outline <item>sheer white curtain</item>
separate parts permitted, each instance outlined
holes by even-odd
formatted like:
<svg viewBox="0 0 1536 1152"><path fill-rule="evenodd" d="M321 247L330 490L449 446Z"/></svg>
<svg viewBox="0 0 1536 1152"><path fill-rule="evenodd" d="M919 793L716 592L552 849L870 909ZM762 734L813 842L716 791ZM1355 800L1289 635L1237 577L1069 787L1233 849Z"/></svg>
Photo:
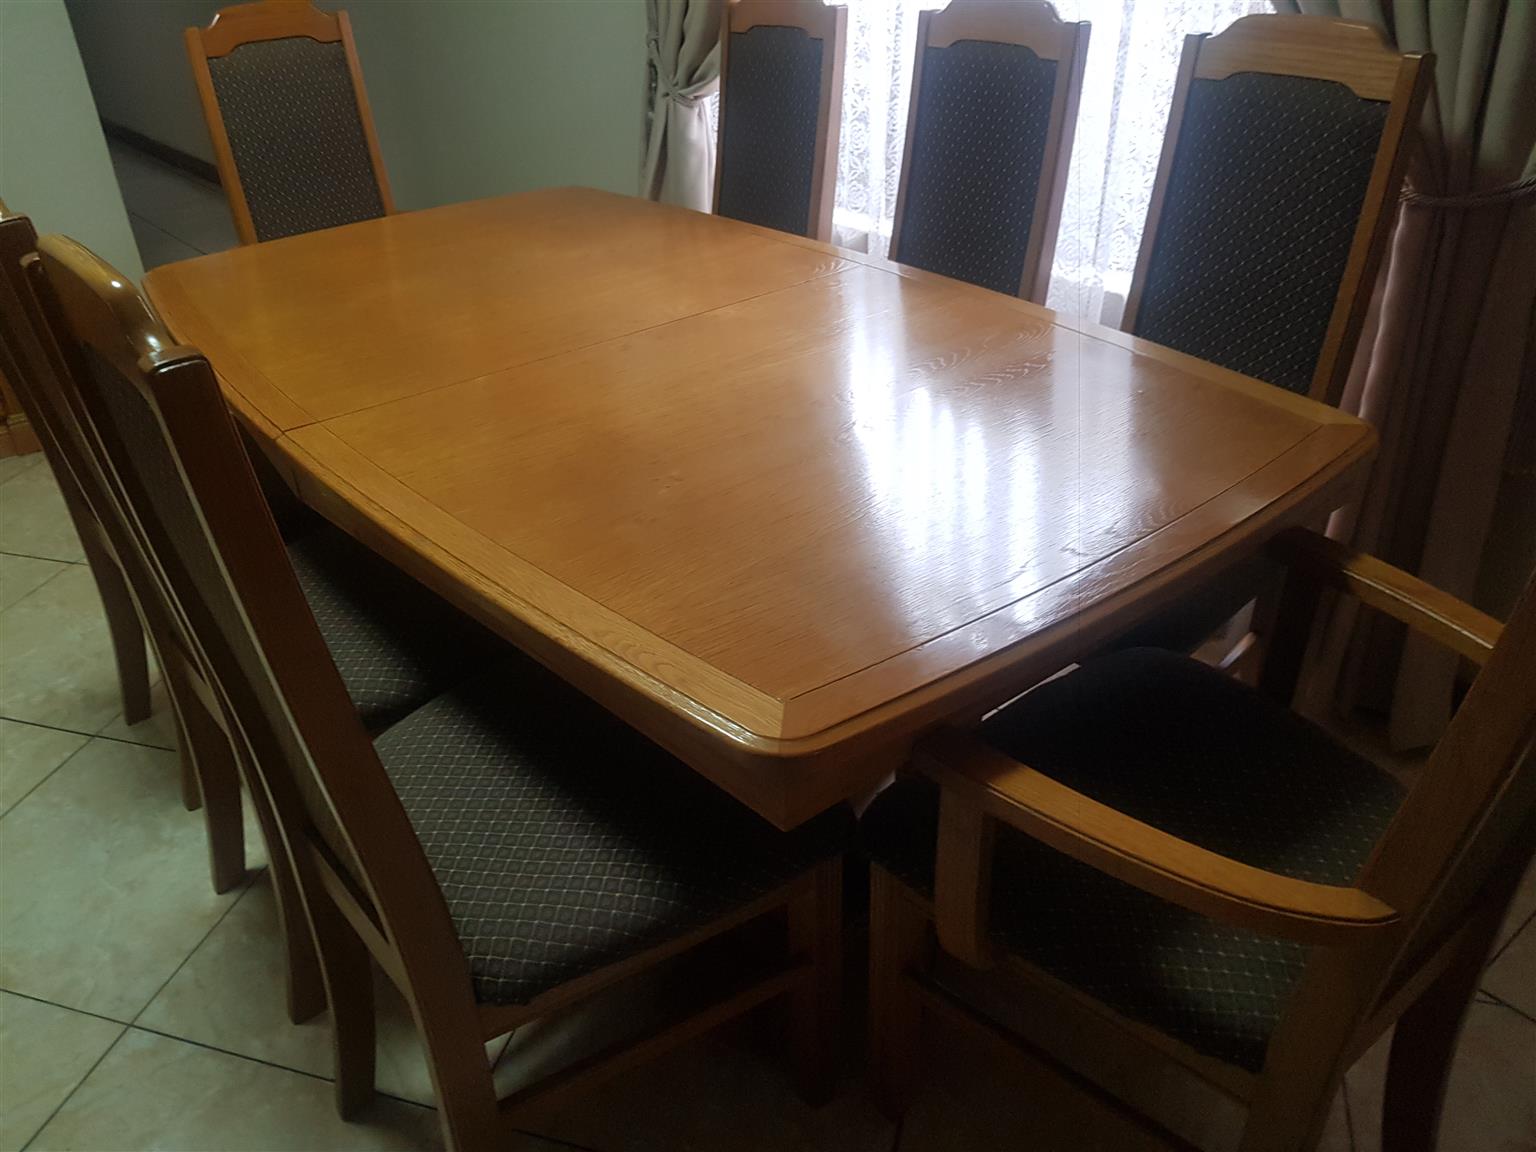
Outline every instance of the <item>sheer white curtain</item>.
<svg viewBox="0 0 1536 1152"><path fill-rule="evenodd" d="M1217 32L1242 15L1272 11L1270 0L1054 0L1061 19L1091 21L1092 30L1073 153L1048 303L1066 315L1113 325L1120 321L1157 163L1183 37L1190 32ZM918 11L943 7L946 0L844 0L850 10L833 242L876 255L887 255L903 146Z"/></svg>

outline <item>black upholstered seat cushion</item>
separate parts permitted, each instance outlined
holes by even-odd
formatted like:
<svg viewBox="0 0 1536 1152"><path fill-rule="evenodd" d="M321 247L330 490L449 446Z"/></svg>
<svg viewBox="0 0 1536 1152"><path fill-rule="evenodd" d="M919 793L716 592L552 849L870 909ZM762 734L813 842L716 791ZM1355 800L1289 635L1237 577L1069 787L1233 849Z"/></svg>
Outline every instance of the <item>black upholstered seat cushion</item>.
<svg viewBox="0 0 1536 1152"><path fill-rule="evenodd" d="M948 47L926 47L897 259L901 262L1012 295L1019 294L1044 159L1057 71L1056 61L1040 59L1028 46L962 40Z"/></svg>
<svg viewBox="0 0 1536 1152"><path fill-rule="evenodd" d="M1172 834L1251 865L1319 883L1351 884L1397 809L1403 791L1391 777L1264 696L1191 659L1156 649L1134 649L1108 655L1030 693L984 726L987 742L1085 794ZM1007 827L1000 827L994 861L992 933L999 945L1129 1017L1151 1025L1210 1055L1254 1071L1261 1068L1270 1035L1304 966L1305 946L1216 923L1113 879ZM861 836L870 856L915 888L931 895L938 789L925 779L903 779L875 800L862 821Z"/></svg>
<svg viewBox="0 0 1536 1152"><path fill-rule="evenodd" d="M524 1003L542 992L699 928L795 878L816 863L843 850L851 834L851 815L839 808L789 833L781 832L538 666L518 659L438 698L379 736L375 744L435 873L466 951L478 999L494 1003Z"/></svg>
<svg viewBox="0 0 1536 1152"><path fill-rule="evenodd" d="M743 32L732 32L722 105L723 128L717 214L800 235L809 234L813 178L816 160L824 42L798 27L758 26Z"/></svg>
<svg viewBox="0 0 1536 1152"><path fill-rule="evenodd" d="M353 702L367 728L376 733L405 716L448 687L489 664L505 647L486 631L411 578L338 530L323 526L287 545L289 558L305 596Z"/></svg>

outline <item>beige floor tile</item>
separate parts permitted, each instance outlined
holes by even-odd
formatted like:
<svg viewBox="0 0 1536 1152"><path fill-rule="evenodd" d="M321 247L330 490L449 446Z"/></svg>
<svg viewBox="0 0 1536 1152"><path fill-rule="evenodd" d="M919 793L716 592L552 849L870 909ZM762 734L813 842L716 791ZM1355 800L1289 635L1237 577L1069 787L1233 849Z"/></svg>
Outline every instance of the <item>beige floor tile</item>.
<svg viewBox="0 0 1536 1152"><path fill-rule="evenodd" d="M874 1108L857 1082L848 1082L835 1100L820 1109L811 1108L798 1097L784 1068L731 1035L709 1035L607 1084L597 1086L550 1115L526 1120L528 1130L585 1147L628 1152L672 1152L684 1149L741 1152L888 1152L894 1127Z"/></svg>
<svg viewBox="0 0 1536 1152"><path fill-rule="evenodd" d="M177 733L175 720L163 679L152 685L151 694L152 713L148 719L134 725L127 724L121 712L97 734L105 737L172 750L177 749Z"/></svg>
<svg viewBox="0 0 1536 1152"><path fill-rule="evenodd" d="M217 185L192 177L130 148L114 145L112 152L114 168L128 211L199 252L215 252L234 247L238 244L227 202Z"/></svg>
<svg viewBox="0 0 1536 1152"><path fill-rule="evenodd" d="M51 1005L0 992L0 1152L19 1152L123 1031L123 1025Z"/></svg>
<svg viewBox="0 0 1536 1152"><path fill-rule="evenodd" d="M337 1117L329 1082L131 1028L32 1143L33 1152L115 1149L124 1152L153 1149L167 1152L315 1150L424 1150L442 1147L434 1113L416 1106L381 1098L365 1121L347 1124Z"/></svg>
<svg viewBox="0 0 1536 1152"><path fill-rule="evenodd" d="M63 561L77 562L84 560L84 554L51 469L45 466L28 468L0 487L0 551Z"/></svg>
<svg viewBox="0 0 1536 1152"><path fill-rule="evenodd" d="M93 740L7 814L0 825L0 987L127 1022L142 1009L235 899L234 893L216 897L210 885L202 818L181 808L176 754L108 740Z"/></svg>
<svg viewBox="0 0 1536 1152"><path fill-rule="evenodd" d="M1474 1003L1470 1008L1452 1070L1438 1143L1439 1152L1533 1152L1536 1148L1536 1024L1505 1006ZM1357 1063L1347 1077L1356 1152L1380 1152L1380 1119L1386 1066L1390 1043L1390 1032Z"/></svg>
<svg viewBox="0 0 1536 1152"><path fill-rule="evenodd" d="M23 455L0 458L0 484L3 484L35 466L44 463L44 457L40 451Z"/></svg>
<svg viewBox="0 0 1536 1152"><path fill-rule="evenodd" d="M286 1016L282 976L283 955L275 899L268 875L264 873L135 1022L144 1027L318 1076L331 1077L333 1066L328 1015L296 1026ZM382 976L376 980L378 1047L375 1083L380 1091L422 1104L432 1104L435 1099L423 1048L403 1000ZM488 1061L501 1051L501 1042L488 1045Z"/></svg>
<svg viewBox="0 0 1536 1152"><path fill-rule="evenodd" d="M122 706L105 615L91 575L87 567L75 564L0 614L0 716L93 734L112 719Z"/></svg>
<svg viewBox="0 0 1536 1152"><path fill-rule="evenodd" d="M65 562L49 560L0 552L0 610L7 608L70 566Z"/></svg>
<svg viewBox="0 0 1536 1152"><path fill-rule="evenodd" d="M1484 975L1482 985L1489 992L1531 1017L1536 1017L1536 920L1530 920L1497 956ZM1533 1069L1532 1090L1536 1094L1536 1069Z"/></svg>
<svg viewBox="0 0 1536 1152"><path fill-rule="evenodd" d="M1511 901L1492 951L1496 953L1536 914L1536 860L1533 860L1527 868Z"/></svg>
<svg viewBox="0 0 1536 1152"><path fill-rule="evenodd" d="M4 813L88 741L89 737L80 734L0 719L0 816Z"/></svg>
<svg viewBox="0 0 1536 1152"><path fill-rule="evenodd" d="M148 271L166 264L196 258L201 252L168 233L158 226L134 214L130 214L129 220L143 266Z"/></svg>

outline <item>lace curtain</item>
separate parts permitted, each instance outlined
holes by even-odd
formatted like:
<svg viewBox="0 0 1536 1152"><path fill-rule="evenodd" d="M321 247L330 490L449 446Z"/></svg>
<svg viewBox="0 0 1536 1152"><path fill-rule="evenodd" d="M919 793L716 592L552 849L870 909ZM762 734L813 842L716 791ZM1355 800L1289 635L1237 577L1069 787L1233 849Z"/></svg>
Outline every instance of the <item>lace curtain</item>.
<svg viewBox="0 0 1536 1152"><path fill-rule="evenodd" d="M1157 163L1183 37L1190 32L1217 32L1239 16L1273 10L1268 0L1055 0L1056 12L1064 20L1089 20L1092 25L1086 73L1048 303L1067 316L1117 325L1128 289ZM945 0L845 0L849 13L833 243L882 256L887 255L905 134L918 13L924 8L943 8Z"/></svg>

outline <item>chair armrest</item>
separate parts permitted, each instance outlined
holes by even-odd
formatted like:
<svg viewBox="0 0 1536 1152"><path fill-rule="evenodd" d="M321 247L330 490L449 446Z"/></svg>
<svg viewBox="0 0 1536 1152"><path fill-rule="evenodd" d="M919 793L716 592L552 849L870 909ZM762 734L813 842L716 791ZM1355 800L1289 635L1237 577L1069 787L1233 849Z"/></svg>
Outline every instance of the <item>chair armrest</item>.
<svg viewBox="0 0 1536 1152"><path fill-rule="evenodd" d="M942 793L935 884L935 917L940 943L954 956L982 966L988 962L987 928L992 820L1003 821L1051 847L1138 888L1203 915L1277 937L1325 945L1355 944L1399 920L1396 910L1361 889L1308 882L1243 864L1161 831L1090 798L1013 759L966 733L947 728L922 739L914 749L914 763L941 785Z"/></svg>
<svg viewBox="0 0 1536 1152"><path fill-rule="evenodd" d="M1280 534L1271 545L1274 554L1294 570L1348 594L1441 643L1478 664L1485 663L1502 632L1502 625L1495 619L1418 578L1370 556L1356 552L1337 541L1305 529L1296 529Z"/></svg>

